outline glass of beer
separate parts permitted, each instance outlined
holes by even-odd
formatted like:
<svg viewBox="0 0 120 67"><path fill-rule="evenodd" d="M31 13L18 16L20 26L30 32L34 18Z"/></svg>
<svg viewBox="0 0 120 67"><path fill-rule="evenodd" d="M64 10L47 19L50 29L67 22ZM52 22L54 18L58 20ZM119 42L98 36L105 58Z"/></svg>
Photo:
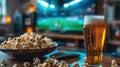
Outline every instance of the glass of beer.
<svg viewBox="0 0 120 67"><path fill-rule="evenodd" d="M104 43L106 35L106 24L104 18L104 16L90 15L92 16L87 15L86 17L85 15L84 24L84 37L85 41L86 55L86 62L87 62L89 66L97 66L97 67L101 66L102 62L102 58Z"/></svg>

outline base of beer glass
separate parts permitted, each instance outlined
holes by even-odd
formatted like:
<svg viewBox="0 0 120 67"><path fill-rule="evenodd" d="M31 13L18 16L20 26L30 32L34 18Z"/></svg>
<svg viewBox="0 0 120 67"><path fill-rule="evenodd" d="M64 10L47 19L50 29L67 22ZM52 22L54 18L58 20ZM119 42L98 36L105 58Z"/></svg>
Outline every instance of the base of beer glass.
<svg viewBox="0 0 120 67"><path fill-rule="evenodd" d="M88 65L88 67L103 67L101 63L100 65Z"/></svg>

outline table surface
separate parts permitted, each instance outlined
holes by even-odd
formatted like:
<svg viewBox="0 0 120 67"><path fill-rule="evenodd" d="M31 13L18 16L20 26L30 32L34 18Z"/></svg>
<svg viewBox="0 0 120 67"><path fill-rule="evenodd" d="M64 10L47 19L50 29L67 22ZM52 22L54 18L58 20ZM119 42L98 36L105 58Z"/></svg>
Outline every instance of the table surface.
<svg viewBox="0 0 120 67"><path fill-rule="evenodd" d="M4 58L5 59L8 66L6 67L12 67L13 64L17 63L19 67L24 67L22 66L25 61L30 62L27 60L18 60L11 57L1 52L0 53L0 60L1 62ZM71 51L79 54L80 54L80 57L79 58L77 57L64 60L69 63L71 63L75 61L77 61L79 63L80 67L82 67L82 63L84 62L85 55L86 54L81 52ZM114 58L119 65L120 65L120 58L118 58L107 56L103 56L103 62L102 63L103 67L111 67L111 62ZM51 54L58 52L66 52L62 50L55 50L55 51L47 55L44 57L49 57L50 55Z"/></svg>

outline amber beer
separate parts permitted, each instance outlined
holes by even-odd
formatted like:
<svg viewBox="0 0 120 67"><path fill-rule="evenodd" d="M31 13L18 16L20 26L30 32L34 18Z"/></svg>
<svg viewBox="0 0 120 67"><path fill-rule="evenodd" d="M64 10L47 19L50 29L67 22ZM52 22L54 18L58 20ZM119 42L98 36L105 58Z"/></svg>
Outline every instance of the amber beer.
<svg viewBox="0 0 120 67"><path fill-rule="evenodd" d="M87 59L86 60L89 65L101 65L102 61L103 48L105 39L106 31L106 25L104 20L104 16L85 16L84 25L84 33L85 41L86 53L86 57Z"/></svg>

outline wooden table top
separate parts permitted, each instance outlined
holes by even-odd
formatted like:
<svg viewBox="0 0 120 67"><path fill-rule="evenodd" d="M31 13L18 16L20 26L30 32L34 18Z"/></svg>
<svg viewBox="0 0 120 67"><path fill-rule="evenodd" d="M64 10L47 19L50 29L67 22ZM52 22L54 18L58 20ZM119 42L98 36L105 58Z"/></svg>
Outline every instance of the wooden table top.
<svg viewBox="0 0 120 67"><path fill-rule="evenodd" d="M0 53L0 60L1 62L4 58L5 59L8 66L6 67L12 67L13 64L17 63L19 67L23 67L23 63L26 61L28 62L28 60L19 60L13 58L1 52ZM111 57L107 56L103 56L103 64L102 62L103 67L111 67L111 62L114 58L119 65L120 65L120 58ZM69 63L76 61L80 64L80 67L82 67L82 62L83 64L84 60L83 58L85 57L85 53L77 52L75 52L80 54L80 58L77 57L73 58L64 60L67 61ZM59 50L57 50L51 53L58 52L62 52ZM46 57L49 57L49 55L46 55Z"/></svg>

